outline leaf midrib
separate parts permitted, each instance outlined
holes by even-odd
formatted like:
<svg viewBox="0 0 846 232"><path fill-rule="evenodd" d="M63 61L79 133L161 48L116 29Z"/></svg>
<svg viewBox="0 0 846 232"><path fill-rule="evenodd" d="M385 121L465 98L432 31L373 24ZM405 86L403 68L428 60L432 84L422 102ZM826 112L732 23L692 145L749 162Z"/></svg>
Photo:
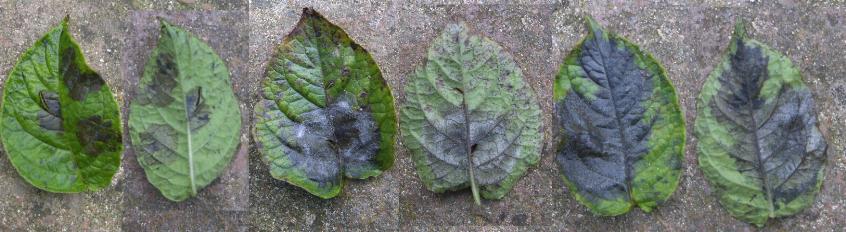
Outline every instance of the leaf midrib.
<svg viewBox="0 0 846 232"><path fill-rule="evenodd" d="M180 80L179 84L182 91L182 98L183 102L181 109L183 109L186 123L185 131L187 143L187 152L189 172L189 182L191 189L191 194L192 196L197 194L197 190L194 164L191 123L190 117L186 103L187 103L187 94L189 90L186 90L185 83L184 72L178 72L178 76ZM191 38L188 36L184 36L186 49L192 51L193 49L190 42ZM174 41L176 38L172 31L168 30L173 48L175 53L177 50ZM177 66L179 70L182 70L181 65L182 62L174 62ZM189 52L189 60L193 60L193 52Z"/></svg>
<svg viewBox="0 0 846 232"><path fill-rule="evenodd" d="M621 137L621 142L623 146L627 148L632 145L628 143L628 139L623 128L624 124L620 119L620 113L617 108L617 100L613 91L614 87L608 73L607 67L605 60L606 52L602 48L602 46L597 46L601 56L600 57L602 61L603 74L605 75L605 80L608 86L609 92L609 97L611 101L614 106L612 107L614 111L614 118L617 125L618 132ZM633 191L631 181L631 175L629 165L629 157L627 154L623 154L623 169L624 167L626 189L629 196L629 202L636 204L633 194ZM599 38L595 36L594 39L598 42L603 42ZM610 43L612 38L609 37L607 42Z"/></svg>
<svg viewBox="0 0 846 232"><path fill-rule="evenodd" d="M766 174L765 161L762 156L760 144L758 140L760 136L759 137L758 130L758 121L755 117L755 108L751 105L746 105L749 107L745 107L749 115L749 119L752 126L750 126L753 143L755 154L758 164L757 170L761 178L762 184L763 187L767 196L768 208L769 215L770 217L774 216L774 211L772 191L768 182L769 182ZM753 99L752 94L746 94L746 103L750 104L756 99ZM755 83L751 83L751 78L744 78L745 85L755 86Z"/></svg>
<svg viewBox="0 0 846 232"><path fill-rule="evenodd" d="M325 70L328 64L323 61L333 62L333 59L324 59L323 46L321 46L320 39L323 35L328 37L332 33L320 32L322 28L319 20L312 18L307 18L303 26L311 27L311 33L307 30L303 29L304 39L307 40L309 45L315 48L314 57L307 55L306 56L316 67L320 73L316 75L321 78L321 89L324 98L323 106L319 105L320 102L314 99L310 99L307 95L295 88L299 94L305 98L311 103L324 111L334 103L334 99L330 96L329 85L326 73L332 73ZM338 175L339 179L344 180L346 173L344 158L336 144L336 136L333 129L332 137L327 139L330 144L333 151L338 162ZM345 89L347 82L337 83L342 92L346 92ZM343 31L335 25L327 22L330 29L336 28L341 31L343 35L347 35ZM335 57L328 53L328 58L335 58L334 62L343 57L342 55ZM338 50L343 44L331 44ZM290 86L294 86L291 80L287 80ZM335 123L330 121L329 123L334 129ZM305 80L310 84L315 85L309 80ZM345 67L346 65L342 63L340 66ZM322 33L318 36L315 32ZM340 77L335 80L341 80Z"/></svg>
<svg viewBox="0 0 846 232"><path fill-rule="evenodd" d="M459 34L457 43L459 48L458 54L460 55L458 59L462 65L460 70L462 89L458 90L462 97L462 114L464 118L464 140L465 150L468 160L468 173L471 186L471 190L474 200L477 205L481 204L479 195L479 191L475 176L475 165L473 161L472 146L472 141L470 137L470 116L468 110L466 92L468 88L466 77L466 69L463 64L467 63L462 58L465 51L464 42L470 38L464 38Z"/></svg>

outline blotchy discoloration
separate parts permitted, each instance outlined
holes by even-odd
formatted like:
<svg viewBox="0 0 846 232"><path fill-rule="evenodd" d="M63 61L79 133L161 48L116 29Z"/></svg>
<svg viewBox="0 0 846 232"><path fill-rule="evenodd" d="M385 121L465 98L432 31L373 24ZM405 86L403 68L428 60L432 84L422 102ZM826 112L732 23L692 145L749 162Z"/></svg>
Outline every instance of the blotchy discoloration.
<svg viewBox="0 0 846 232"><path fill-rule="evenodd" d="M180 158L176 152L178 148L177 141L178 132L171 127L166 125L152 125L149 130L144 132L139 135L141 143L134 145L144 151L137 153L139 162L146 166L165 165L171 164Z"/></svg>
<svg viewBox="0 0 846 232"><path fill-rule="evenodd" d="M325 111L331 119L333 130L333 136L332 140L337 152L341 159L343 164L343 169L345 176L352 178L362 178L362 172L370 170L377 169L376 165L375 156L380 147L380 139L379 128L369 112L362 108L352 108L353 104L350 97L345 97L346 99L341 100L331 105Z"/></svg>
<svg viewBox="0 0 846 232"><path fill-rule="evenodd" d="M89 93L100 91L105 82L97 73L87 69L80 69L78 62L79 58L79 54L77 49L71 46L67 46L62 52L61 68L62 78L70 96L73 100L80 101L84 100Z"/></svg>
<svg viewBox="0 0 846 232"><path fill-rule="evenodd" d="M635 205L646 211L650 211L674 192L680 176L684 136L684 125L673 88L655 60L621 37L605 31L592 19L588 19L589 33L585 40L575 48L565 60L556 81L554 113L562 135L556 158L566 181L578 200L589 207L594 213L610 216L626 213Z"/></svg>
<svg viewBox="0 0 846 232"><path fill-rule="evenodd" d="M143 105L152 104L160 107L169 105L170 103L174 101L172 94L173 89L177 86L176 78L178 78L179 72L174 61L173 54L164 51L160 51L153 61L156 65L154 66L155 70L151 81L141 88L145 90L139 92L139 93L134 101Z"/></svg>
<svg viewBox="0 0 846 232"><path fill-rule="evenodd" d="M40 101L40 105L43 111L38 112L38 116L39 124L42 128L49 130L56 131L64 131L61 110L61 106L59 100L59 96L55 92L43 90L39 93Z"/></svg>
<svg viewBox="0 0 846 232"><path fill-rule="evenodd" d="M816 126L817 122L813 97L804 85L798 72L794 70L788 60L756 41L747 39L740 28L732 42L732 49L725 63L716 69L703 89L700 101L700 116L697 122L697 133L702 141L699 146L701 167L720 191L721 201L734 216L762 226L767 218L792 214L809 205L814 198L821 176L827 145ZM732 160L731 165L721 167L718 160ZM751 187L739 187L732 183L743 183Z"/></svg>
<svg viewBox="0 0 846 232"><path fill-rule="evenodd" d="M159 17L159 26L158 41L147 62L136 93L136 101L131 102L129 108L129 118L130 136L135 148L137 159L146 174L147 180L153 186L169 201L180 202L196 196L228 169L240 141L238 132L242 126L237 99L233 93L228 67L213 48L192 33Z"/></svg>
<svg viewBox="0 0 846 232"><path fill-rule="evenodd" d="M116 132L113 128L113 122L109 120L104 120L99 116L91 116L78 122L76 135L79 140L83 153L87 155L98 155L104 152L110 152L119 151L121 144L121 135L116 133Z"/></svg>
<svg viewBox="0 0 846 232"><path fill-rule="evenodd" d="M277 139L282 145L293 166L304 171L309 179L325 186L338 185L343 177L360 178L360 172L373 169L374 164L374 158L379 146L379 132L375 122L368 112L351 108L353 104L348 98L344 98L324 109L318 109L301 115L302 122L283 120Z"/></svg>
<svg viewBox="0 0 846 232"><path fill-rule="evenodd" d="M210 113L208 107L205 102L202 91L202 87L196 87L188 92L185 98L185 107L187 115L192 132L194 132L198 129L204 126L208 123L210 119L209 117Z"/></svg>
<svg viewBox="0 0 846 232"><path fill-rule="evenodd" d="M652 75L635 64L634 55L621 44L622 40L606 39L596 36L583 42L579 62L585 73L584 77L600 87L591 97L586 93L570 90L564 101L556 104L556 113L559 123L566 133L565 144L561 147L557 158L563 172L590 201L622 198L626 201L630 200L629 188L634 164L648 152L646 139L651 131L651 121L643 120L646 109L642 102L649 99L652 94ZM595 32L599 36L603 32Z"/></svg>
<svg viewBox="0 0 846 232"><path fill-rule="evenodd" d="M313 10L306 8L295 27L275 50L277 53L268 65L265 79L262 84L262 98L255 110L256 120L255 137L263 157L270 165L270 172L274 178L286 181L322 198L331 198L340 194L344 177L363 179L379 175L394 164L394 137L396 133L396 118L393 106L393 98L375 62L366 50L350 39L344 31Z"/></svg>
<svg viewBox="0 0 846 232"><path fill-rule="evenodd" d="M540 112L531 89L524 83L522 70L515 62L513 57L498 44L482 36L477 35L464 24L449 24L430 46L427 62L409 77L409 82L405 88L407 99L402 111L402 127L405 144L412 152L418 175L428 189L437 192L451 191L469 188L477 205L481 202L480 198L500 199L510 192L512 187L539 158L541 136L539 132L541 125L539 118Z"/></svg>
<svg viewBox="0 0 846 232"><path fill-rule="evenodd" d="M107 134L120 135L119 109L108 87L98 74L87 65L80 48L71 36L68 24L69 19L65 18L60 25L54 27L20 55L19 61L9 74L9 78L5 81L1 135L5 154L23 179L33 186L48 192L64 193L93 192L109 186L120 165L121 146L119 136L113 141ZM100 126L103 121L109 121L104 128Z"/></svg>
<svg viewBox="0 0 846 232"><path fill-rule="evenodd" d="M821 132L827 135L829 146L823 187L812 207L795 216L772 220L762 231L839 231L846 226L846 119L846 88L835 89L846 84L846 35L844 2L837 0L803 1L741 1L719 0L695 1L487 1L483 4L469 4L465 1L368 1L290 1L282 7L277 1L255 0L250 7L250 59L248 63L253 78L262 79L275 53L272 49L297 22L302 7L313 7L329 19L337 22L372 53L393 90L399 107L406 100L407 86L416 67L425 61L429 44L447 24L463 20L509 50L523 69L526 80L536 91L545 125L544 150L537 168L530 169L503 201L483 201L483 207L476 207L468 193L434 194L427 190L418 176L407 149L397 149L397 164L380 178L363 182L348 182L342 197L329 201L320 199L271 177L257 152L250 155L250 230L330 230L341 228L356 230L481 230L586 231L755 231L754 226L731 217L715 198L716 188L708 183L699 168L695 146L700 140L690 131L683 159L679 187L667 201L650 214L636 210L618 217L598 217L574 199L559 175L560 168L555 159L558 129L554 120L552 79L559 69L562 59L575 47L585 34L584 17L588 13L654 56L665 68L678 94L680 104L689 131L697 119L696 98L709 72L719 63L728 44L732 23L743 18L754 24L754 35L787 53L804 77L816 100ZM518 214L528 215L527 227L509 225L509 217ZM254 86L249 92L257 92Z"/></svg>

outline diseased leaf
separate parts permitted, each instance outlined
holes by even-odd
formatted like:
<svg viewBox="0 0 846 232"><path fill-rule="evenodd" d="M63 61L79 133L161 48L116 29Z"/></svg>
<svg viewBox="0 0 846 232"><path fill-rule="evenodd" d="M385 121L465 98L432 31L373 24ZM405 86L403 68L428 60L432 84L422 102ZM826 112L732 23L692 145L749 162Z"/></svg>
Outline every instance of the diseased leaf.
<svg viewBox="0 0 846 232"><path fill-rule="evenodd" d="M209 46L188 32L161 20L161 29L157 46L153 51L139 83L139 87L130 106L129 124L130 134L137 160L144 169L149 182L161 191L166 198L173 201L181 201L196 195L198 191L209 184L223 172L230 162L239 142L241 120L239 108L230 84L228 67Z"/></svg>
<svg viewBox="0 0 846 232"><path fill-rule="evenodd" d="M650 55L620 36L607 32L592 19L588 18L588 35L565 59L555 80L554 89L555 115L559 128L560 142L556 158L560 166L566 184L578 201L599 215L610 216L624 214L636 205L647 213L672 195L680 180L685 140L685 125L674 88L660 64Z"/></svg>
<svg viewBox="0 0 846 232"><path fill-rule="evenodd" d="M721 204L736 218L761 226L770 218L792 215L813 204L815 196L822 182L826 148L826 142L818 130L813 97L802 81L801 75L788 58L761 43L746 36L742 23L738 23L726 55L709 76L702 89L698 101L695 128L698 141L699 166L715 188Z"/></svg>
<svg viewBox="0 0 846 232"><path fill-rule="evenodd" d="M96 191L109 185L112 177L118 169L122 150L121 141L121 126L118 106L109 88L101 77L87 65L81 50L68 32L68 17L60 25L54 28L24 53L9 75L4 91L0 131L4 148L12 164L26 181L38 188L52 192L68 192Z"/></svg>
<svg viewBox="0 0 846 232"><path fill-rule="evenodd" d="M269 65L263 87L262 97L255 110L256 123L254 136L264 160L268 162L271 175L277 179L284 180L322 198L332 198L340 193L344 177L362 179L378 175L392 166L396 128L396 119L391 92L385 82L377 65L366 50L351 40L346 33L311 9L304 9L302 17L297 25L277 49L275 57Z"/></svg>
<svg viewBox="0 0 846 232"><path fill-rule="evenodd" d="M466 25L447 25L442 35L435 39L429 50L426 65L418 69L409 79L406 88L406 102L402 110L401 127L405 144L411 151L420 178L428 189L437 192L451 191L471 187L476 203L480 204L479 195L488 199L500 199L506 194L529 167L538 161L542 142L540 109L531 88L524 82L522 72L511 56L492 40L474 35L470 35Z"/></svg>

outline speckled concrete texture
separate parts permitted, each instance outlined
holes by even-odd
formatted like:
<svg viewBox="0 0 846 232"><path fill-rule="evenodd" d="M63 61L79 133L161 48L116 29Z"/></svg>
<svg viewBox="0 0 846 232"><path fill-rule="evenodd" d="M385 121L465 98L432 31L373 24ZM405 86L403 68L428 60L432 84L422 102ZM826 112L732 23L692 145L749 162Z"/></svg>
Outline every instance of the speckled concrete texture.
<svg viewBox="0 0 846 232"><path fill-rule="evenodd" d="M0 231L51 231L220 230L283 231L302 230L333 231L339 230L502 231L532 230L546 231L842 231L846 224L846 65L846 2L839 0L802 0L744 1L708 0L672 1L579 0L410 1L234 0L93 0L83 1L61 0L32 1L0 0L0 80L4 80L21 53L66 15L71 15L70 30L79 42L90 66L104 77L125 109L158 33L154 16L165 17L207 41L226 61L243 116L242 148L226 173L195 198L181 203L166 202L147 182L130 151L124 154L123 166L110 187L94 193L52 194L33 188L20 177L0 151ZM419 180L408 153L397 140L396 165L381 176L362 181L348 181L341 196L324 201L284 182L271 178L249 135L258 88L274 46L295 26L303 7L312 7L339 26L372 54L396 98L397 108L404 102L403 88L412 71L424 63L427 48L447 23L464 21L475 32L495 40L516 58L544 111L545 140L542 158L503 200L474 205L469 190L436 195L426 189ZM562 59L585 34L583 15L592 15L601 23L649 52L664 65L679 94L688 126L685 171L677 192L664 204L649 214L636 209L619 217L596 217L574 200L560 178L554 156L552 114L552 82ZM820 127L829 143L825 182L814 206L794 216L771 221L761 230L733 218L719 204L698 167L692 126L696 115L695 100L707 75L719 61L728 44L735 19L747 19L750 35L787 55L801 71L816 100Z"/></svg>

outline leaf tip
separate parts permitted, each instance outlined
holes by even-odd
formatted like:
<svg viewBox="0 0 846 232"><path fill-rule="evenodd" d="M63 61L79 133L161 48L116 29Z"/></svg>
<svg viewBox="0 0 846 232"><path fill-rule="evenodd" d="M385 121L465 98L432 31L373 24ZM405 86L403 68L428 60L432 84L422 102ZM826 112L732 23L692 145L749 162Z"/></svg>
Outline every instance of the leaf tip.
<svg viewBox="0 0 846 232"><path fill-rule="evenodd" d="M314 19L327 20L321 14L314 9L312 8L307 7L302 9L301 20L302 21L306 19Z"/></svg>
<svg viewBox="0 0 846 232"><path fill-rule="evenodd" d="M164 28L168 28L172 26L167 20L160 16L155 16L156 20L159 21L161 27Z"/></svg>
<svg viewBox="0 0 846 232"><path fill-rule="evenodd" d="M447 26L448 30L456 32L466 31L468 27L467 23L463 21L459 21L461 22L458 22L450 24Z"/></svg>
<svg viewBox="0 0 846 232"><path fill-rule="evenodd" d="M446 25L442 32L441 37L446 40L455 40L462 37L466 37L468 32L468 26L465 22L461 21L460 22L450 23Z"/></svg>
<svg viewBox="0 0 846 232"><path fill-rule="evenodd" d="M68 24L70 17L70 15L68 14L66 14L61 23L61 29L62 27L63 31L67 31L68 29Z"/></svg>
<svg viewBox="0 0 846 232"><path fill-rule="evenodd" d="M585 15L585 23L587 24L588 28L588 33L596 35L600 35L603 34L603 29L601 25L590 15Z"/></svg>
<svg viewBox="0 0 846 232"><path fill-rule="evenodd" d="M746 23L746 21L742 19L740 19L736 21L734 28L733 37L736 38L747 38Z"/></svg>
<svg viewBox="0 0 846 232"><path fill-rule="evenodd" d="M314 9L307 7L303 8L302 9L302 16L312 16L319 15Z"/></svg>

